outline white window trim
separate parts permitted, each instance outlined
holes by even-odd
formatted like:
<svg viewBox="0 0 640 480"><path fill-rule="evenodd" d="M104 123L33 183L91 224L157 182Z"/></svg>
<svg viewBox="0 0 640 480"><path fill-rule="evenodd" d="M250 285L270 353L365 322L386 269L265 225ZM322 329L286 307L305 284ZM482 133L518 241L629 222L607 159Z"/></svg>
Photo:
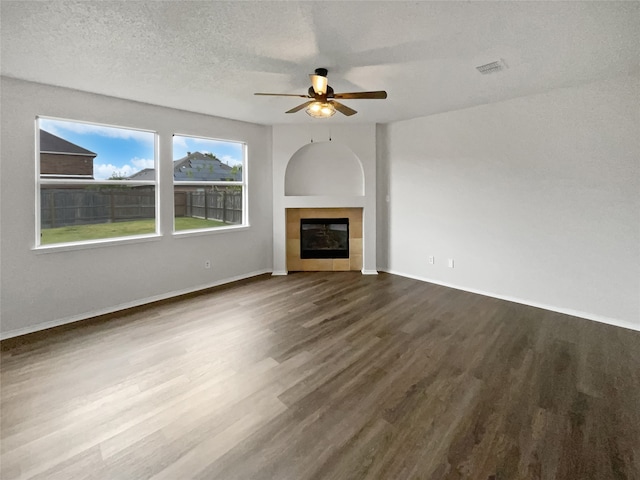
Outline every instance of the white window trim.
<svg viewBox="0 0 640 480"><path fill-rule="evenodd" d="M140 243L160 240L162 235L153 232L152 234L127 236L123 237L115 237L102 239L88 240L76 242L60 243L43 245L33 249L36 254L44 254L58 252L99 248L118 245Z"/></svg>
<svg viewBox="0 0 640 480"><path fill-rule="evenodd" d="M220 227L214 227L185 230L175 230L175 201L173 201L172 216L173 220L172 231L172 236L190 236L212 234L233 231L245 230L250 228L248 206L248 147L246 142L237 140L208 137L178 133L174 133L172 137L172 141L175 136L186 137L232 143L236 143L242 145L242 181L172 181L172 195L175 190L173 187L178 186L238 186L242 187L242 223L237 225L231 225Z"/></svg>
<svg viewBox="0 0 640 480"><path fill-rule="evenodd" d="M69 179L84 179L93 181L93 176L89 175L82 175L60 174L41 174L41 179L48 179L46 178L55 179L62 179L60 180Z"/></svg>
<svg viewBox="0 0 640 480"><path fill-rule="evenodd" d="M117 125L112 125L54 117L42 115L37 115L34 124L35 142L35 236L32 251L47 252L73 250L109 245L153 240L161 236L160 172L159 165L159 135L156 131ZM75 185L79 186L112 185L120 184L130 186L154 186L155 200L155 232L151 234L108 238L73 242L41 245L41 185ZM40 119L77 123L144 132L153 134L154 152L154 167L156 175L155 181L100 180L76 178L68 179L40 177L41 153L48 153L40 151Z"/></svg>
<svg viewBox="0 0 640 480"><path fill-rule="evenodd" d="M115 185L136 186L141 186L148 185L155 186L157 182L145 180L147 181L111 180L104 180L76 179L70 180L58 178L41 178L39 183L42 185L53 185L57 184L62 185L81 185L85 186L104 185L111 186Z"/></svg>

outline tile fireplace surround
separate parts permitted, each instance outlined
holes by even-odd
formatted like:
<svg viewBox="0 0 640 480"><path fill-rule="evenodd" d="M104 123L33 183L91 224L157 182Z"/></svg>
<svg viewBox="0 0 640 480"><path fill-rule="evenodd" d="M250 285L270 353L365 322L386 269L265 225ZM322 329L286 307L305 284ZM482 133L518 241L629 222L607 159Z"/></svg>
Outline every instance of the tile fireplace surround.
<svg viewBox="0 0 640 480"><path fill-rule="evenodd" d="M346 271L353 270L358 271L362 270L362 243L363 235L362 220L363 208L287 208L286 213L286 258L288 271ZM300 220L304 218L349 218L349 258L339 259L300 259Z"/></svg>

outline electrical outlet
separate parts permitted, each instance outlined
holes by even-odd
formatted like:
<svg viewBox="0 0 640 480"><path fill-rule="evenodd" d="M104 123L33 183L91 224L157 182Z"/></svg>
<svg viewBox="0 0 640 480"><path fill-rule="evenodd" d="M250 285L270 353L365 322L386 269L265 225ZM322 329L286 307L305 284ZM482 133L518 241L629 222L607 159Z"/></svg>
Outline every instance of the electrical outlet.
<svg viewBox="0 0 640 480"><path fill-rule="evenodd" d="M448 267L450 268L454 268L454 259L449 258L448 261Z"/></svg>
<svg viewBox="0 0 640 480"><path fill-rule="evenodd" d="M429 256L428 259L429 264L434 264L434 256Z"/></svg>
<svg viewBox="0 0 640 480"><path fill-rule="evenodd" d="M204 263L204 268L206 269L210 269L211 267L211 262L210 260L206 260Z"/></svg>

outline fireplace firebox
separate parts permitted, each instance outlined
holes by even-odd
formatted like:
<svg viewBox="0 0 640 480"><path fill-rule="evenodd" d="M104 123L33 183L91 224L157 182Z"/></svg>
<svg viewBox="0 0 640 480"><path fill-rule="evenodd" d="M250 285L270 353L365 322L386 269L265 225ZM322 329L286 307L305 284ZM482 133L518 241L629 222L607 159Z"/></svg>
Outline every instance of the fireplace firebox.
<svg viewBox="0 0 640 480"><path fill-rule="evenodd" d="M300 256L303 259L322 258L349 258L349 218L305 218L300 220Z"/></svg>

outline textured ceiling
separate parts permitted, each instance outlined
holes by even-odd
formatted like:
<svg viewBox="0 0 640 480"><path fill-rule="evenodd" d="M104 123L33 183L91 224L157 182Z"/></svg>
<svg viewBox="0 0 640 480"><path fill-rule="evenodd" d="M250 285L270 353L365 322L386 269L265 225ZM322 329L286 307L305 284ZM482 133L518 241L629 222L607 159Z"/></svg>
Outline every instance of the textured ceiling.
<svg viewBox="0 0 640 480"><path fill-rule="evenodd" d="M636 2L345 2L290 2L104 1L80 2L53 1L1 1L1 69L2 75L262 124L309 122L390 122L492 102L639 71L638 52L640 48L640 4ZM336 92L385 89L389 99L343 101L360 113L350 118L337 114L329 120L313 120L303 112L283 114L304 99L254 96L253 92L305 93L310 83L308 76L317 67L329 68L329 83ZM498 74L480 75L474 67L503 58L509 68Z"/></svg>

